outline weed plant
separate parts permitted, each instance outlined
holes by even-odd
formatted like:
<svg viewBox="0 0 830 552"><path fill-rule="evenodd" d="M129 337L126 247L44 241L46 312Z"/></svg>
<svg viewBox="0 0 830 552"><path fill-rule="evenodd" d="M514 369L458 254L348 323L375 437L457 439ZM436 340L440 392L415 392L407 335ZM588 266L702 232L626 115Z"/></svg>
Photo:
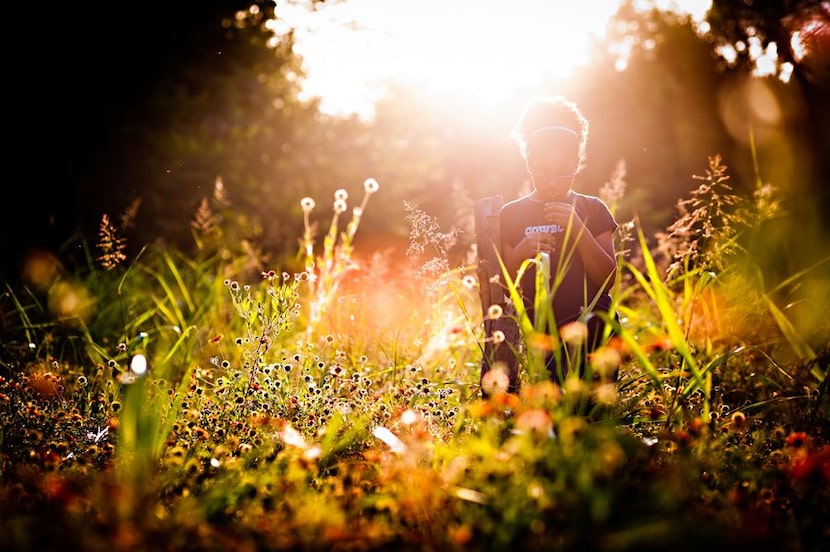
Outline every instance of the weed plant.
<svg viewBox="0 0 830 552"><path fill-rule="evenodd" d="M506 550L680 550L748 548L755 550L826 550L830 541L830 447L827 443L827 326L795 315L791 305L828 306L805 291L827 290L826 258L771 281L758 255L762 231L787 214L775 188L763 183L746 198L729 189L727 168L714 156L692 197L678 203L678 220L651 240L633 219L618 234L620 271L614 284L615 338L587 359L594 373L620 372L617 383L569 377L560 388L534 365L544 333L527 317L492 306L484 316L516 316L524 341L516 348L523 380L518 394L509 393L498 369L479 387L483 324L474 266L448 266L445 247L453 235L415 206L408 206L415 250L432 247L437 257L409 267L388 267L382 258L358 259L352 243L377 182L366 180L364 197L347 222L348 194L338 190L326 232L318 242L312 197L301 200L305 229L298 252L299 268L272 267L226 224L232 212L218 180L213 198L202 203L193 224L196 253L193 257L155 243L129 259L122 225L103 216L96 254L87 248L87 267L69 272L50 254L33 255L19 281L3 283L0 360L0 543L12 550ZM613 210L625 191L620 175L603 190ZM578 326L548 337L578 344ZM497 346L513 346L494 334Z"/></svg>

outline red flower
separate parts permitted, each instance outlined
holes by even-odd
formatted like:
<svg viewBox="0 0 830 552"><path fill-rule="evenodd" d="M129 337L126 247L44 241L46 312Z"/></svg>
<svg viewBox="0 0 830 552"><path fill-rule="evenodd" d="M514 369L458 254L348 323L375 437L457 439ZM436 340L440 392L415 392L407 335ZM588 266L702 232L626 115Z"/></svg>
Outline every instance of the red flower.
<svg viewBox="0 0 830 552"><path fill-rule="evenodd" d="M792 432L788 437L786 441L786 445L797 449L805 447L810 444L810 437L807 433L803 432Z"/></svg>
<svg viewBox="0 0 830 552"><path fill-rule="evenodd" d="M821 481L825 483L830 482L830 445L826 445L821 448L806 455L795 458L790 467L790 473L793 478L799 480Z"/></svg>

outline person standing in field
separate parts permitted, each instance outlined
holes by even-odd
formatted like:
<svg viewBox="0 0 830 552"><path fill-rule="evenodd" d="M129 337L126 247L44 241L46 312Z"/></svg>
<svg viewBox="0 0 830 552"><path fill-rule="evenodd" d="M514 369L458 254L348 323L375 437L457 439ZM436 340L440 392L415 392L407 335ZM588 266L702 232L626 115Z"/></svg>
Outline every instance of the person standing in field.
<svg viewBox="0 0 830 552"><path fill-rule="evenodd" d="M527 166L533 189L530 193L503 205L500 214L500 254L508 273L512 275L531 323L543 312L549 321L543 332L550 338L538 340L545 351L545 366L552 380L561 384L571 369L577 369L581 378L617 380L616 368L611 374L591 373L587 355L602 345L611 334L610 320L616 317L609 292L615 280L617 268L616 252L613 238L618 226L608 207L600 198L574 191L574 185L584 164L589 124L576 104L560 96L537 98L527 106L515 126L512 135ZM549 258L550 276L547 299L544 305L537 301L536 263L526 261Z"/></svg>

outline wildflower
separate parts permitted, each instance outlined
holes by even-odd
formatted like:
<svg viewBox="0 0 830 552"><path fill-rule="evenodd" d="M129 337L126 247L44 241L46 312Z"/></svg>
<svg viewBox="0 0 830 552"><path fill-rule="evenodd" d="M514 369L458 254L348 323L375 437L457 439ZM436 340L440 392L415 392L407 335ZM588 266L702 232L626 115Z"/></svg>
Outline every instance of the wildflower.
<svg viewBox="0 0 830 552"><path fill-rule="evenodd" d="M563 325L560 329L560 336L565 343L576 346L581 345L587 339L588 333L588 327L584 322L576 321Z"/></svg>
<svg viewBox="0 0 830 552"><path fill-rule="evenodd" d="M474 276L468 274L464 276L462 280L462 284L468 289L474 289L476 282L476 280Z"/></svg>
<svg viewBox="0 0 830 552"><path fill-rule="evenodd" d="M687 429L689 433L692 437L699 437L703 431L705 426L703 421L699 418L695 418L689 422Z"/></svg>
<svg viewBox="0 0 830 552"><path fill-rule="evenodd" d="M207 439L209 435L207 431L206 430L198 426L193 429L193 433L195 437L202 440Z"/></svg>
<svg viewBox="0 0 830 552"><path fill-rule="evenodd" d="M662 352L667 351L673 348L671 339L667 336L655 337L650 343L648 343L645 347L646 352Z"/></svg>
<svg viewBox="0 0 830 552"><path fill-rule="evenodd" d="M541 332L532 332L526 340L528 347L542 351L553 351L554 347L552 338L549 334Z"/></svg>
<svg viewBox="0 0 830 552"><path fill-rule="evenodd" d="M610 346L605 346L597 349L589 354L589 361L594 373L603 378L613 375L618 370L622 360L620 351Z"/></svg>
<svg viewBox="0 0 830 552"><path fill-rule="evenodd" d="M810 437L807 433L803 432L793 432L788 436L786 441L786 445L794 449L800 449L805 448L809 445L811 441Z"/></svg>
<svg viewBox="0 0 830 552"><path fill-rule="evenodd" d="M545 380L531 385L523 386L521 390L521 394L523 402L555 402L561 399L561 388L557 385L549 380Z"/></svg>
<svg viewBox="0 0 830 552"><path fill-rule="evenodd" d="M826 445L816 451L794 458L790 467L790 473L793 478L800 481L809 481L824 484L830 483L830 445Z"/></svg>
<svg viewBox="0 0 830 552"><path fill-rule="evenodd" d="M508 389L509 383L509 377L506 371L503 367L496 365L482 377L481 386L488 395L493 395L499 392L504 392Z"/></svg>
<svg viewBox="0 0 830 552"><path fill-rule="evenodd" d="M316 205L315 200L310 197L304 197L300 202L302 210L307 213L314 209Z"/></svg>
<svg viewBox="0 0 830 552"><path fill-rule="evenodd" d="M616 401L617 395L617 389L615 384L611 383L604 383L597 386L593 391L592 395L598 404L612 405Z"/></svg>
<svg viewBox="0 0 830 552"><path fill-rule="evenodd" d="M101 253L97 259L101 266L107 270L111 270L121 264L127 258L124 252L126 248L126 240L120 236L117 227L110 220L107 214L103 214L99 229L99 238L98 247Z"/></svg>
<svg viewBox="0 0 830 552"><path fill-rule="evenodd" d="M333 206L334 211L336 214L340 214L346 211L347 207L347 205L345 201L340 199L336 199Z"/></svg>
<svg viewBox="0 0 830 552"><path fill-rule="evenodd" d="M455 545L463 546L470 542L474 536L471 527L467 524L450 528L449 532L450 538Z"/></svg>
<svg viewBox="0 0 830 552"><path fill-rule="evenodd" d="M488 309L488 318L494 320L499 318L503 315L503 311L502 307L498 304L492 304Z"/></svg>
<svg viewBox="0 0 830 552"><path fill-rule="evenodd" d="M682 447L686 447L690 445L693 439L692 435L683 429L677 429L672 436L674 440L678 445Z"/></svg>
<svg viewBox="0 0 830 552"><path fill-rule="evenodd" d="M339 189L335 191L334 196L336 201L343 201L345 202L348 198L348 192L344 189Z"/></svg>
<svg viewBox="0 0 830 552"><path fill-rule="evenodd" d="M218 342L222 340L223 336L223 334L218 334L210 338L209 343L212 344L218 343Z"/></svg>
<svg viewBox="0 0 830 552"><path fill-rule="evenodd" d="M516 427L519 429L534 432L537 436L547 437L551 436L553 431L553 423L551 417L545 410L537 408L523 412L516 418Z"/></svg>
<svg viewBox="0 0 830 552"><path fill-rule="evenodd" d="M733 413L731 419L731 424L734 429L739 430L745 428L747 423L747 416L742 412L738 411Z"/></svg>
<svg viewBox="0 0 830 552"><path fill-rule="evenodd" d="M379 185L377 181L373 178L369 178L364 181L364 189L367 194L371 194L379 190Z"/></svg>
<svg viewBox="0 0 830 552"><path fill-rule="evenodd" d="M505 336L504 332L500 330L497 330L493 332L492 339L493 343L496 344L503 343L505 340Z"/></svg>

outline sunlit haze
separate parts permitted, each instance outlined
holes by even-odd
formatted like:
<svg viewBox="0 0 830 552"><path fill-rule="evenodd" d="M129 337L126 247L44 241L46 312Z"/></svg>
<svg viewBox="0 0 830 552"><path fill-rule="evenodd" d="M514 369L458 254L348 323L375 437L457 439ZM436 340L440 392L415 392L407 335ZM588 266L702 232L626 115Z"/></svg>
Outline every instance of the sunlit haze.
<svg viewBox="0 0 830 552"><path fill-rule="evenodd" d="M555 78L566 78L577 68L588 63L592 40L603 36L609 19L616 10L620 0L593 0L581 2L555 2L548 0L347 0L319 5L313 13L303 0L277 4L276 34L295 28L296 52L304 59L307 76L303 84L303 97L321 97L321 109L326 113L371 115L371 104L384 95L388 82L419 83L432 93L453 94L486 104L491 104L508 98L515 89ZM697 19L708 9L711 0L685 0L680 2L662 1L646 3L689 13Z"/></svg>

